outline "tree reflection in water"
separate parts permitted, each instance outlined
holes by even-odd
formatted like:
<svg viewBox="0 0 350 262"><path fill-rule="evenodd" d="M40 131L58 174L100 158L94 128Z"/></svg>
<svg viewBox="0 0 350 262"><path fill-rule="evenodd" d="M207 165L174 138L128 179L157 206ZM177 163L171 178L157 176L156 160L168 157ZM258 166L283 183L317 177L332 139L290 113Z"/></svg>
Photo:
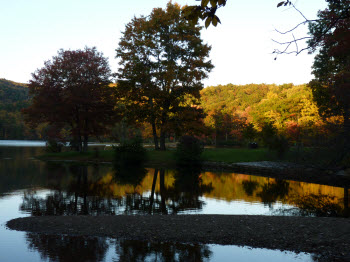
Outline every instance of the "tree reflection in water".
<svg viewBox="0 0 350 262"><path fill-rule="evenodd" d="M270 183L269 178L267 183L262 186L262 190L257 194L261 199L263 203L267 205L271 208L273 203L274 203L279 199L283 199L288 195L289 189L289 183L288 181L276 179L274 183Z"/></svg>
<svg viewBox="0 0 350 262"><path fill-rule="evenodd" d="M284 213L295 215L307 216L330 217L349 217L348 194L348 188L344 188L344 199L339 199L333 196L325 195L308 194L299 196L293 196L292 200L296 208L294 208L283 210L283 214Z"/></svg>
<svg viewBox="0 0 350 262"><path fill-rule="evenodd" d="M212 254L208 245L198 244L164 243L143 241L125 240L108 241L106 238L98 237L66 236L44 235L40 234L26 233L26 239L29 249L40 252L41 259L45 260L66 262L64 261L73 261L77 262L84 261L107 261L106 255L109 248L113 248L115 244L116 259L121 262L126 261L193 261L200 262L209 261Z"/></svg>
<svg viewBox="0 0 350 262"><path fill-rule="evenodd" d="M257 188L258 188L259 184L258 182L249 180L250 181L243 181L242 184L243 188L245 192L248 196L253 196L254 193Z"/></svg>
<svg viewBox="0 0 350 262"><path fill-rule="evenodd" d="M50 188L56 189L53 193L49 194L43 198L37 195L35 190L29 190L24 195L22 204L19 209L28 212L35 216L52 215L88 215L111 214L115 214L115 205L111 199L100 195L97 189L92 186L94 182L88 179L87 170L87 166L71 165L69 170L73 178L66 186L63 186L62 178L56 179L52 179L55 177L55 173L52 174ZM65 167L61 166L56 168L57 176L63 176L65 170L59 170Z"/></svg>
<svg viewBox="0 0 350 262"><path fill-rule="evenodd" d="M248 202L262 203L270 208L270 212L275 212L272 208L276 202L283 205L283 209L288 209L292 206L302 211L292 213L288 210L282 212L298 215L315 215L316 209L320 209L316 199L328 195L335 200L331 202L340 205L341 210L336 211L337 207L328 205L328 210L331 206L335 211L326 211L331 215L349 216L348 187L344 189L320 185L301 182L278 180L269 178L237 174L219 174L208 172L203 172L199 169L180 169L174 170L133 168L113 170L109 167L97 166L90 167L75 165L49 164L46 169L43 183L43 187L49 189L44 194L32 189L25 192L20 209L35 216L50 215L80 215L151 214L155 213L168 214L189 213L203 210L206 199L222 199L227 201L228 205L236 200L242 200ZM316 203L318 207L310 212L304 210L311 210L310 203ZM301 196L314 194L312 200Z"/></svg>
<svg viewBox="0 0 350 262"><path fill-rule="evenodd" d="M200 198L203 194L211 192L213 188L211 184L205 184L202 182L200 169L179 169L175 171L173 184L169 185L165 185L165 169L155 169L154 171L151 191L149 197L137 190L147 173L147 170L143 168L130 168L126 170L119 169L115 171L113 176L108 179L105 177L98 179L98 166L93 167L92 176L88 176L88 166L73 165L68 168L64 166L49 166L52 171L50 174L50 188L55 190L44 197L37 195L35 190L29 190L24 194L23 201L20 209L36 216L51 215L87 215L120 214L150 213L175 214L188 210L201 210L204 203ZM126 186L133 188L132 192L127 193L121 196L115 196L115 188ZM71 173L71 177L68 181L63 181L63 174L67 173ZM159 191L156 189L158 184Z"/></svg>
<svg viewBox="0 0 350 262"><path fill-rule="evenodd" d="M200 200L200 197L207 193L210 193L213 189L212 184L204 184L202 180L200 167L194 166L195 167L179 168L177 169L174 176L175 180L173 187L167 189L167 195L170 201L169 208L171 213L175 214L181 212L185 210L202 210L205 201Z"/></svg>
<svg viewBox="0 0 350 262"><path fill-rule="evenodd" d="M190 210L201 210L204 203L200 198L203 194L211 192L213 188L211 184L207 185L202 183L200 169L176 169L174 176L174 184L166 186L165 183L165 169L155 169L153 175L151 192L149 198L136 193L126 195L122 201L125 208L125 213L129 214L134 213L148 213L152 214L156 213L167 214L175 214ZM159 186L159 191L156 192L157 182Z"/></svg>
<svg viewBox="0 0 350 262"><path fill-rule="evenodd" d="M84 261L103 261L107 250L108 250L109 246L105 238L97 237L64 236L56 236L40 234L26 233L26 239L29 249L32 250L38 251L40 255L42 260L57 261L73 261L77 262Z"/></svg>
<svg viewBox="0 0 350 262"><path fill-rule="evenodd" d="M117 243L116 248L116 252L119 256L119 262L134 261L189 261L193 261L200 262L209 261L212 253L207 245L197 244L166 243L152 243L144 241L135 241L125 240Z"/></svg>

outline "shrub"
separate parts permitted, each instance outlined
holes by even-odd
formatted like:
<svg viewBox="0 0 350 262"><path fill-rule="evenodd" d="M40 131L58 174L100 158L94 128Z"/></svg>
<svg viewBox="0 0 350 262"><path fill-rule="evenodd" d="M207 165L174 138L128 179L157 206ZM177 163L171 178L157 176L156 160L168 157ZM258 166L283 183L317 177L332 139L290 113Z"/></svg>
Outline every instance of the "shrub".
<svg viewBox="0 0 350 262"><path fill-rule="evenodd" d="M189 136L185 135L187 136L182 136L179 141L176 148L175 156L177 164L181 166L192 165L199 165L201 161L201 155L203 151L204 148L202 142L198 139L192 136Z"/></svg>
<svg viewBox="0 0 350 262"><path fill-rule="evenodd" d="M270 138L268 145L269 150L272 150L277 152L279 157L283 158L288 151L289 149L289 143L286 137L282 135L274 135L274 136Z"/></svg>
<svg viewBox="0 0 350 262"><path fill-rule="evenodd" d="M49 153L58 153L62 151L62 147L65 145L61 142L59 142L53 139L49 139L46 143L46 146L45 151Z"/></svg>
<svg viewBox="0 0 350 262"><path fill-rule="evenodd" d="M146 149L142 146L142 141L139 137L135 139L127 141L124 141L121 145L114 147L115 155L115 164L119 166L134 165L142 165L146 160L147 156Z"/></svg>
<svg viewBox="0 0 350 262"><path fill-rule="evenodd" d="M267 122L263 124L260 134L260 137L262 141L265 146L270 147L271 143L273 143L273 141L277 135L277 130L273 125L273 123L269 122Z"/></svg>
<svg viewBox="0 0 350 262"><path fill-rule="evenodd" d="M252 149L257 149L259 147L258 144L259 143L254 142L250 142L248 145L249 148Z"/></svg>

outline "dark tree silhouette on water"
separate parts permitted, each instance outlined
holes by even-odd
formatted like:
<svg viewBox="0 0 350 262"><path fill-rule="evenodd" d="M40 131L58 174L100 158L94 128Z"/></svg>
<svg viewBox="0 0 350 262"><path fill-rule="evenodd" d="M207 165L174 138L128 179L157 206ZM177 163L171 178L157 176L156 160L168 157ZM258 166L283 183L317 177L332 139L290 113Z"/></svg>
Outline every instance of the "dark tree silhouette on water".
<svg viewBox="0 0 350 262"><path fill-rule="evenodd" d="M137 261L186 261L201 262L210 261L212 252L207 245L197 244L165 243L130 240L123 240L109 241L105 238L101 237L62 236L26 233L26 237L27 245L30 250L39 252L41 258L45 260L65 262L72 261L80 262L91 261L104 261L109 248L115 245L115 250L118 257L118 261L122 262Z"/></svg>
<svg viewBox="0 0 350 262"><path fill-rule="evenodd" d="M57 55L50 60L46 61L44 67L38 70L33 74L28 86L32 100L31 106L23 111L26 121L34 127L41 123L49 123L56 131L57 136L61 128L68 126L73 140L77 143L79 151L87 151L88 140L90 136L99 136L105 134L107 126L114 124L116 115L114 109L116 104L114 94L114 90L110 85L112 78L112 74L107 59L103 55L94 48L87 47L83 50L59 50Z"/></svg>
<svg viewBox="0 0 350 262"><path fill-rule="evenodd" d="M42 259L45 260L61 262L70 261L80 262L91 261L103 261L109 246L105 238L99 237L64 236L60 235L60 236L40 234L26 233L26 239L29 249L32 250L38 251Z"/></svg>

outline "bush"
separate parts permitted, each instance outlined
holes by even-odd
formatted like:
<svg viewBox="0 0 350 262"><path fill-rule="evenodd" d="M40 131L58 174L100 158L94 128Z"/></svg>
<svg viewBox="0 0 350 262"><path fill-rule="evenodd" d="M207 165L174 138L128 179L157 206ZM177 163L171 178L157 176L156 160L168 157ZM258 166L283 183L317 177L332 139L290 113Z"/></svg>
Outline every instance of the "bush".
<svg viewBox="0 0 350 262"><path fill-rule="evenodd" d="M250 142L248 145L249 148L252 149L257 149L259 147L258 144L259 143L254 142Z"/></svg>
<svg viewBox="0 0 350 262"><path fill-rule="evenodd" d="M146 149L143 147L141 139L137 138L132 140L123 142L120 146L118 146L114 147L115 155L115 164L120 166L133 165L142 165L146 160L147 156Z"/></svg>
<svg viewBox="0 0 350 262"><path fill-rule="evenodd" d="M218 140L216 144L217 147L228 147L241 146L241 142L240 142L236 140Z"/></svg>
<svg viewBox="0 0 350 262"><path fill-rule="evenodd" d="M201 155L203 151L204 148L202 142L198 139L192 136L182 136L179 141L176 148L175 157L177 164L181 166L194 165L199 165L201 161Z"/></svg>
<svg viewBox="0 0 350 262"><path fill-rule="evenodd" d="M269 122L267 122L263 124L260 134L260 137L262 141L265 146L270 147L271 143L273 143L273 141L277 135L277 130L273 125L273 123Z"/></svg>
<svg viewBox="0 0 350 262"><path fill-rule="evenodd" d="M49 153L58 153L62 151L62 147L65 145L61 142L59 142L53 139L49 139L46 143L46 146L45 151Z"/></svg>
<svg viewBox="0 0 350 262"><path fill-rule="evenodd" d="M274 135L274 136L270 138L268 145L269 150L272 150L277 152L279 157L283 158L288 151L289 149L289 143L286 137L282 135Z"/></svg>

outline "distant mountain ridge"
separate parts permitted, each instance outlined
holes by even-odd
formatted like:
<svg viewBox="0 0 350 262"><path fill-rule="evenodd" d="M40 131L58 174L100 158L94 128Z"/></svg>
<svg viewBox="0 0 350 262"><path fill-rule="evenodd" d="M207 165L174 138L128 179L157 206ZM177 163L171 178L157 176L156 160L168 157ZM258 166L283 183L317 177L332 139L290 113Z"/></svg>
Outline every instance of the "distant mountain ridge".
<svg viewBox="0 0 350 262"><path fill-rule="evenodd" d="M13 82L2 78L0 81L0 139L17 139L36 138L31 135L32 131L24 125L23 118L21 113L21 109L28 107L30 103L30 98L28 93L28 89L26 84Z"/></svg>
<svg viewBox="0 0 350 262"><path fill-rule="evenodd" d="M4 110L10 112L18 111L23 108L28 106L29 101L29 97L27 85L28 84L18 83L4 79L0 79L0 110Z"/></svg>

